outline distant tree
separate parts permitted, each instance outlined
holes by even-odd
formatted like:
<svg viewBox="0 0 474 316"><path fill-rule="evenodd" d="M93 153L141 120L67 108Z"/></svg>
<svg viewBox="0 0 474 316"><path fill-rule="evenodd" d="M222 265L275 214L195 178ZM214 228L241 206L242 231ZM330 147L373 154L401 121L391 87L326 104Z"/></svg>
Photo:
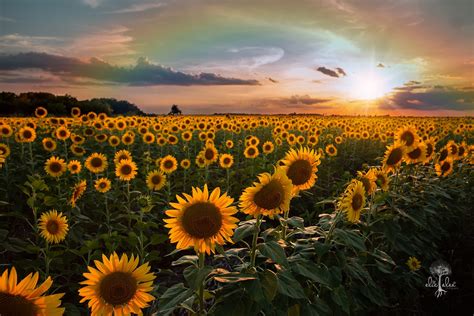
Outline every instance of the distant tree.
<svg viewBox="0 0 474 316"><path fill-rule="evenodd" d="M178 105L173 104L171 108L171 111L167 114L170 115L181 115L182 113L183 112L179 109Z"/></svg>

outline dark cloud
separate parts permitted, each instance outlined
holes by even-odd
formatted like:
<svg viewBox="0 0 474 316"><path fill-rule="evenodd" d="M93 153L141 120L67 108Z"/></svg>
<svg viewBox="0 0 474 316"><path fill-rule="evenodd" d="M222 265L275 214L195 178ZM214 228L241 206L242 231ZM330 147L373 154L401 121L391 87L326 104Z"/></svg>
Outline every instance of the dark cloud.
<svg viewBox="0 0 474 316"><path fill-rule="evenodd" d="M457 111L474 110L474 90L465 90L452 87L442 86L423 86L416 83L414 84L407 84L403 87L396 88L393 94L387 98L381 101L380 107L387 110L402 109L408 109L429 111L442 110L453 110Z"/></svg>
<svg viewBox="0 0 474 316"><path fill-rule="evenodd" d="M286 99L281 99L281 102L282 101L289 104L290 105L314 105L324 103L331 101L331 99L323 98L317 98L311 97L308 95L294 95Z"/></svg>
<svg viewBox="0 0 474 316"><path fill-rule="evenodd" d="M279 83L279 81L274 79L270 77L267 78L270 82L275 83Z"/></svg>
<svg viewBox="0 0 474 316"><path fill-rule="evenodd" d="M385 68L385 65L381 63L377 63L379 64L375 67L381 68Z"/></svg>
<svg viewBox="0 0 474 316"><path fill-rule="evenodd" d="M342 76L346 76L346 74L344 70L342 68L338 67L334 70L324 67L319 67L315 70L329 76L337 78Z"/></svg>
<svg viewBox="0 0 474 316"><path fill-rule="evenodd" d="M258 85L259 81L223 77L213 73L188 74L160 65L151 63L145 58L139 58L135 66L129 67L122 67L110 64L102 60L96 58L92 58L87 62L81 60L76 58L54 55L43 53L30 52L11 55L0 55L0 71L4 71L34 69L40 69L66 79L76 77L137 86L162 85L181 85L185 86L194 85Z"/></svg>

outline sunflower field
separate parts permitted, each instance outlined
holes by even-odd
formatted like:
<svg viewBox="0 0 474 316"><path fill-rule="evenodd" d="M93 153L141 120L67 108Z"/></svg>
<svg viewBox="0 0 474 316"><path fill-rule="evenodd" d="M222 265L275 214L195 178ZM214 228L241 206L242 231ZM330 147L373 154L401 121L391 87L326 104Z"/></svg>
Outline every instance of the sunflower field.
<svg viewBox="0 0 474 316"><path fill-rule="evenodd" d="M145 116L110 117L73 108L69 117L51 117L44 108L38 107L34 117L0 117L0 315L290 315L328 315L417 314L427 294L425 285L429 265L437 258L447 258L446 249L455 249L457 258L464 256L458 242L472 233L474 127L472 118L336 117L285 115Z"/></svg>

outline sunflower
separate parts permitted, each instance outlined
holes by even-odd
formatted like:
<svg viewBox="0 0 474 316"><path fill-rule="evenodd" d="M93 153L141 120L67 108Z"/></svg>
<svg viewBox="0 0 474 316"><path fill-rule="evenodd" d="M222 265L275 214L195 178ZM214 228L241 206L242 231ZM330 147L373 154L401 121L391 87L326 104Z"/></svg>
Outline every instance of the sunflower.
<svg viewBox="0 0 474 316"><path fill-rule="evenodd" d="M178 203L170 203L172 209L166 211L166 215L171 218L165 219L165 227L170 228L169 234L171 243L177 243L176 249L185 249L193 245L196 252L209 254L214 253L216 244L220 245L224 245L226 240L232 242L231 238L234 230L237 226L238 219L232 216L237 210L232 204L234 200L225 193L221 195L220 188L215 188L210 195L206 184L203 189L192 187L192 195L184 194L185 199L177 195Z"/></svg>
<svg viewBox="0 0 474 316"><path fill-rule="evenodd" d="M249 146L245 148L244 152L244 156L249 159L253 159L257 157L259 155L259 151L257 147L255 146Z"/></svg>
<svg viewBox="0 0 474 316"><path fill-rule="evenodd" d="M120 257L114 252L109 258L102 254L102 261L94 260L95 268L90 266L88 268L89 272L82 274L87 279L79 283L85 286L79 289L79 294L82 298L81 303L88 301L88 305L91 309L92 315L121 315L142 314L141 309L148 307L150 302L156 299L149 293L153 288L154 274L149 272L150 268L149 263L145 263L139 266L139 257L131 256L130 260L125 253Z"/></svg>
<svg viewBox="0 0 474 316"><path fill-rule="evenodd" d="M409 257L409 258L406 263L408 267L411 271L415 271L419 270L421 266L421 262L415 257Z"/></svg>
<svg viewBox="0 0 474 316"><path fill-rule="evenodd" d="M122 159L116 166L115 172L116 176L120 178L120 180L125 181L129 181L136 177L137 173L137 168L136 163L129 159Z"/></svg>
<svg viewBox="0 0 474 316"><path fill-rule="evenodd" d="M82 170L82 166L80 162L77 160L72 160L68 162L67 167L70 173L73 174L78 174Z"/></svg>
<svg viewBox="0 0 474 316"><path fill-rule="evenodd" d="M291 149L287 153L283 159L284 166L283 167L289 179L292 181L294 194L301 190L306 190L312 187L315 183L317 178L316 173L318 170L317 166L320 164L320 155L316 153L313 149L309 149L305 147L297 150Z"/></svg>
<svg viewBox="0 0 474 316"><path fill-rule="evenodd" d="M128 145L129 145L133 144L135 139L135 135L129 132L125 134L124 134L121 139L123 144Z"/></svg>
<svg viewBox="0 0 474 316"><path fill-rule="evenodd" d="M349 221L355 223L359 221L361 211L365 205L365 191L364 186L362 182L354 179L348 186L338 204L338 209L339 209L345 212Z"/></svg>
<svg viewBox="0 0 474 316"><path fill-rule="evenodd" d="M39 220L40 235L49 243L58 243L64 240L69 229L68 226L68 221L66 217L60 211L59 213L54 209L50 211L42 214Z"/></svg>
<svg viewBox="0 0 474 316"><path fill-rule="evenodd" d="M387 149L385 153L383 161L383 165L384 169L388 172L391 171L395 171L400 164L401 164L406 152L406 148L403 144L397 143L392 144L394 145L388 146L387 145Z"/></svg>
<svg viewBox="0 0 474 316"><path fill-rule="evenodd" d="M60 140L65 140L69 138L71 133L70 132L66 127L62 126L57 129L56 129L55 133L55 137Z"/></svg>
<svg viewBox="0 0 474 316"><path fill-rule="evenodd" d="M206 162L207 165L210 165L215 162L218 158L218 152L216 148L211 144L207 144L205 148L201 151L201 153Z"/></svg>
<svg viewBox="0 0 474 316"><path fill-rule="evenodd" d="M145 132L147 133L143 134L142 138L144 143L149 144L150 144L154 143L155 139L155 136L150 132Z"/></svg>
<svg viewBox="0 0 474 316"><path fill-rule="evenodd" d="M109 191L111 187L111 181L107 178L103 178L105 177L95 180L94 185L95 189L99 192L101 193L105 193Z"/></svg>
<svg viewBox="0 0 474 316"><path fill-rule="evenodd" d="M232 155L230 154L221 154L219 159L219 163L221 167L222 168L227 169L231 168L234 162L234 159Z"/></svg>
<svg viewBox="0 0 474 316"><path fill-rule="evenodd" d="M113 147L117 147L120 143L120 138L117 136L113 135L109 137L108 141L109 145Z"/></svg>
<svg viewBox="0 0 474 316"><path fill-rule="evenodd" d="M376 180L377 182L376 170L375 168L371 168L365 173L358 171L357 174L359 178L359 180L363 183L365 191L368 194L372 194L376 189Z"/></svg>
<svg viewBox="0 0 474 316"><path fill-rule="evenodd" d="M426 161L426 145L422 142L418 142L411 150L407 151L404 157L404 160L409 164L413 164Z"/></svg>
<svg viewBox="0 0 474 316"><path fill-rule="evenodd" d="M337 148L332 144L328 144L325 148L325 153L326 151L327 155L332 156L336 156L337 154Z"/></svg>
<svg viewBox="0 0 474 316"><path fill-rule="evenodd" d="M149 172L146 179L147 187L151 190L159 191L165 185L166 181L166 175L162 172L159 170L154 170Z"/></svg>
<svg viewBox="0 0 474 316"><path fill-rule="evenodd" d="M204 158L201 154L198 154L196 157L195 161L196 165L200 168L204 168L206 166L206 162Z"/></svg>
<svg viewBox="0 0 474 316"><path fill-rule="evenodd" d="M100 153L93 153L86 159L85 164L86 167L90 172L95 173L100 173L107 169L108 164L106 156Z"/></svg>
<svg viewBox="0 0 474 316"><path fill-rule="evenodd" d="M180 162L180 166L184 169L186 170L187 169L190 167L191 163L189 159L184 159Z"/></svg>
<svg viewBox="0 0 474 316"><path fill-rule="evenodd" d="M31 273L17 284L17 273L15 267L12 267L10 271L7 269L0 275L0 315L5 316L34 316L39 315L58 316L63 315L65 309L61 307L61 298L65 293L61 293L50 295L43 295L52 285L51 277L48 277L42 284L37 287L39 276L38 272Z"/></svg>
<svg viewBox="0 0 474 316"><path fill-rule="evenodd" d="M395 142L398 143L402 144L406 146L408 151L409 150L414 149L419 140L419 138L414 127L410 126L405 126L407 127L401 127L397 132L395 136Z"/></svg>
<svg viewBox="0 0 474 316"><path fill-rule="evenodd" d="M254 182L253 186L245 189L240 198L239 208L245 213L257 217L261 214L273 218L275 214L280 214L288 211L290 206L290 202L292 198L292 194L293 184L282 168L277 168L272 176L268 173L263 173L258 176L259 182Z"/></svg>
<svg viewBox="0 0 474 316"><path fill-rule="evenodd" d="M5 157L4 156L0 154L0 168L2 168L5 162Z"/></svg>
<svg viewBox="0 0 474 316"><path fill-rule="evenodd" d="M83 156L85 153L86 152L84 148L75 144L72 144L70 147L71 152L76 156Z"/></svg>
<svg viewBox="0 0 474 316"><path fill-rule="evenodd" d="M450 157L449 157L444 160L439 162L435 165L435 170L437 175L441 177L445 177L452 173L453 171L453 159Z"/></svg>
<svg viewBox="0 0 474 316"><path fill-rule="evenodd" d="M233 148L234 144L232 140L227 140L226 143L225 142L227 148L229 149Z"/></svg>
<svg viewBox="0 0 474 316"><path fill-rule="evenodd" d="M48 138L44 138L42 141L43 148L47 151L51 152L55 150L57 146L56 142L51 138L47 137Z"/></svg>
<svg viewBox="0 0 474 316"><path fill-rule="evenodd" d="M39 118L43 118L47 116L48 112L47 111L44 107L37 107L35 110L35 116Z"/></svg>
<svg viewBox="0 0 474 316"><path fill-rule="evenodd" d="M263 143L262 148L263 153L265 154L269 154L273 152L274 150L274 144L270 141L266 141L268 142Z"/></svg>
<svg viewBox="0 0 474 316"><path fill-rule="evenodd" d="M13 128L10 126L5 124L1 126L0 131L0 135L2 138L5 137L7 138L12 136L13 134Z"/></svg>
<svg viewBox="0 0 474 316"><path fill-rule="evenodd" d="M0 154L5 157L5 158L9 156L11 152L10 148L7 144L1 143L0 144Z"/></svg>
<svg viewBox="0 0 474 316"><path fill-rule="evenodd" d="M167 155L160 160L160 170L164 172L165 173L170 174L176 170L177 170L177 162L176 158L171 155Z"/></svg>
<svg viewBox="0 0 474 316"><path fill-rule="evenodd" d="M18 135L20 142L24 142L29 143L33 142L36 138L36 130L28 126L24 126L19 130Z"/></svg>
<svg viewBox="0 0 474 316"><path fill-rule="evenodd" d="M425 141L426 149L426 162L429 162L433 157L434 156L436 143L434 139L430 137Z"/></svg>
<svg viewBox="0 0 474 316"><path fill-rule="evenodd" d="M127 150L123 149L116 152L114 156L114 164L118 164L121 160L127 159L131 160L132 158L132 154Z"/></svg>
<svg viewBox="0 0 474 316"><path fill-rule="evenodd" d="M45 163L45 167L44 168L47 174L53 177L60 177L66 170L66 164L64 160L55 156L51 156Z"/></svg>
<svg viewBox="0 0 474 316"><path fill-rule="evenodd" d="M75 207L76 205L77 200L83 195L86 190L87 186L86 180L81 180L81 181L75 184L72 195L70 199L70 203L72 207Z"/></svg>
<svg viewBox="0 0 474 316"><path fill-rule="evenodd" d="M376 169L375 171L376 181L377 185L384 191L388 191L389 187L389 178L386 172L385 172L381 169Z"/></svg>

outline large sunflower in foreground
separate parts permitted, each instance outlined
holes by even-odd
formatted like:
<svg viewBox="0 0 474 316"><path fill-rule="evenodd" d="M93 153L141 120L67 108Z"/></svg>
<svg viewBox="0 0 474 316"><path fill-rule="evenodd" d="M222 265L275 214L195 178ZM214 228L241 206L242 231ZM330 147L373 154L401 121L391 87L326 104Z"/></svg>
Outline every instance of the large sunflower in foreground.
<svg viewBox="0 0 474 316"><path fill-rule="evenodd" d="M203 189L192 187L192 195L183 194L184 198L178 195L176 197L179 203L169 203L174 208L165 212L170 218L164 220L166 224L165 227L170 228L169 234L171 243L177 243L176 249L185 249L193 245L196 252L211 254L215 252L215 244L224 245L226 240L232 242L231 238L234 230L237 226L238 219L232 216L237 212L236 207L230 205L235 201L225 193L221 195L220 188L215 188L210 195L206 184Z"/></svg>
<svg viewBox="0 0 474 316"><path fill-rule="evenodd" d="M63 315L65 309L60 307L61 303L61 298L65 293L61 293L42 296L52 286L52 281L49 276L42 284L37 287L39 276L38 272L31 273L17 284L17 274L16 270L13 266L10 271L7 268L0 277L0 315L5 316L36 316L40 315L49 316Z"/></svg>
<svg viewBox="0 0 474 316"><path fill-rule="evenodd" d="M293 187L293 193L296 193L301 190L306 190L312 187L315 183L317 178L316 173L318 170L317 166L320 164L320 155L316 153L313 149L301 148L297 150L293 149L290 150L283 159L283 167L288 177L292 181Z"/></svg>
<svg viewBox="0 0 474 316"><path fill-rule="evenodd" d="M280 214L289 210L292 194L293 184L282 168L277 168L272 176L268 173L263 173L258 176L259 182L254 182L253 186L245 189L240 198L240 202L239 206L244 213L257 217L261 214L273 218L275 214Z"/></svg>
<svg viewBox="0 0 474 316"><path fill-rule="evenodd" d="M53 177L60 177L66 170L66 165L65 160L54 156L51 156L45 163L45 164L44 168L47 174Z"/></svg>
<svg viewBox="0 0 474 316"><path fill-rule="evenodd" d="M114 252L109 258L102 254L102 261L94 260L95 268L90 266L88 268L89 272L82 274L87 279L81 282L84 286L79 289L79 295L83 297L80 302L89 301L88 305L91 309L92 315L119 315L142 314L141 309L145 308L156 298L148 293L153 289L154 274L149 272L151 267L146 263L138 267L139 261L139 257L130 256L130 260L125 253L120 257Z"/></svg>
<svg viewBox="0 0 474 316"><path fill-rule="evenodd" d="M359 221L361 211L365 205L365 191L364 186L362 182L357 180L352 180L346 189L343 195L338 204L338 208L346 213L347 219L351 222L355 223Z"/></svg>
<svg viewBox="0 0 474 316"><path fill-rule="evenodd" d="M40 234L47 242L52 243L58 243L64 240L68 231L68 224L67 218L60 212L59 214L55 209L50 211L42 214L39 221Z"/></svg>
<svg viewBox="0 0 474 316"><path fill-rule="evenodd" d="M384 156L383 163L383 167L387 172L391 171L395 171L401 164L406 153L406 146L400 143L395 143L394 145L388 146Z"/></svg>

